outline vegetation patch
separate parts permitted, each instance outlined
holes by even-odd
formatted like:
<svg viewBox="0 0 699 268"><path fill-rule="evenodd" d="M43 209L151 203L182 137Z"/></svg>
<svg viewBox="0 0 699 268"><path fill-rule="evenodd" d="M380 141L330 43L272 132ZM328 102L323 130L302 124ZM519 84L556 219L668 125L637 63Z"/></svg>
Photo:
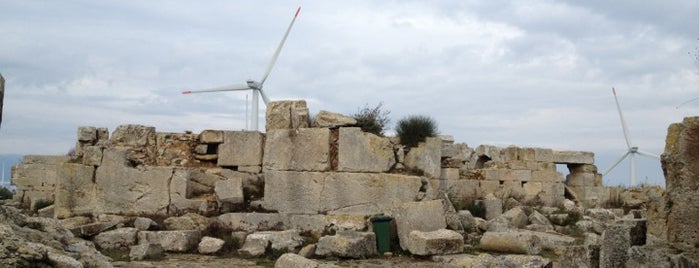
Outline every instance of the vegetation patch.
<svg viewBox="0 0 699 268"><path fill-rule="evenodd" d="M437 126L435 121L430 117L419 115L412 115L398 121L395 129L397 134L400 139L401 143L410 148L415 147L421 142L423 142L429 137L433 137L437 135Z"/></svg>
<svg viewBox="0 0 699 268"><path fill-rule="evenodd" d="M388 116L391 112L389 111L382 110L383 103L380 103L374 107L370 107L367 103L364 108L359 109L358 113L351 115L357 122L357 126L361 128L365 132L373 133L379 136L384 136L384 132L390 122Z"/></svg>

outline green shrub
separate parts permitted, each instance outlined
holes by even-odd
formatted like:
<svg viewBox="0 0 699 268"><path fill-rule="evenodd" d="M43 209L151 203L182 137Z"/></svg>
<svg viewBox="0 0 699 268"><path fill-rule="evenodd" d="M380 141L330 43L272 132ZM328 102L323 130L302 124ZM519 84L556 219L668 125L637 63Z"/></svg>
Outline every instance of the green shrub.
<svg viewBox="0 0 699 268"><path fill-rule="evenodd" d="M10 199L13 197L13 193L10 189L0 186L0 200L6 199Z"/></svg>
<svg viewBox="0 0 699 268"><path fill-rule="evenodd" d="M388 117L391 111L386 111L382 110L383 103L379 103L378 105L372 108L367 105L363 108L358 110L358 112L352 116L357 122L357 126L361 128L363 131L375 134L380 136L384 136L384 131L390 121Z"/></svg>
<svg viewBox="0 0 699 268"><path fill-rule="evenodd" d="M406 145L408 147L416 147L419 143L424 141L428 137L432 137L437 135L437 129L436 122L430 117L419 115L412 115L397 121L396 132L402 144Z"/></svg>

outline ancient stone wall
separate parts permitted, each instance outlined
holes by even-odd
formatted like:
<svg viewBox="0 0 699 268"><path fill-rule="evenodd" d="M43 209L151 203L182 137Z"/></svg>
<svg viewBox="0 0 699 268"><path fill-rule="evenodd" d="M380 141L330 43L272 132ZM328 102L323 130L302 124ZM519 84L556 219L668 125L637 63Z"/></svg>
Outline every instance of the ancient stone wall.
<svg viewBox="0 0 699 268"><path fill-rule="evenodd" d="M458 209L463 209L474 201L491 194L503 200L512 198L520 202L532 202L548 206L560 205L566 196L563 175L556 171L556 164L567 164L571 172L567 179L568 186L584 204L596 206L601 198L601 180L593 163L593 154L586 152L556 151L542 148L498 147L484 144L474 149L447 136L429 138L416 148L405 148L396 138L382 137L361 131L348 116L325 112L310 123L305 101L271 102L267 112L267 132L207 130L198 133L163 133L150 126L124 125L117 127L110 137L107 128L79 127L74 156L26 156L21 164L13 169L12 182L18 187L15 199L36 210L51 203L54 216L64 218L79 215L117 214L128 215L179 215L190 212L208 215L255 210L274 211L285 214L370 215L381 213L392 215L405 202L440 199L446 194Z"/></svg>

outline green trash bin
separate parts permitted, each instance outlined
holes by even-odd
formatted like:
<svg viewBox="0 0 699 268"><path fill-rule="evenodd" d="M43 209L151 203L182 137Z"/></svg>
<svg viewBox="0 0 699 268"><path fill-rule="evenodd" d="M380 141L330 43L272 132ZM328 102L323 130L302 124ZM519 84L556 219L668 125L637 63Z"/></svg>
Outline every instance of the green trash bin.
<svg viewBox="0 0 699 268"><path fill-rule="evenodd" d="M391 252L391 225L392 217L383 215L378 215L371 218L372 226L374 232L376 237L377 247L378 253L382 254L386 252Z"/></svg>

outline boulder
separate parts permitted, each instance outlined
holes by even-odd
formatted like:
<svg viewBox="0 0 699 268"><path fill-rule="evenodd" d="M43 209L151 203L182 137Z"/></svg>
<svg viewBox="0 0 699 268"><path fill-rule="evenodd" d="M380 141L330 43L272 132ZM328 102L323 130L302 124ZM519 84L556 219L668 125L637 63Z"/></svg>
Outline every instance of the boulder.
<svg viewBox="0 0 699 268"><path fill-rule="evenodd" d="M477 255L464 254L448 255L436 256L432 257L432 261L440 263L446 267L496 267L515 267L538 268L552 268L552 262L548 259L538 256L516 255L502 255L494 256L487 253L482 253Z"/></svg>
<svg viewBox="0 0 699 268"><path fill-rule="evenodd" d="M308 259L300 255L292 253L285 253L278 258L275 262L274 268L316 268L320 266L320 263L314 260Z"/></svg>
<svg viewBox="0 0 699 268"><path fill-rule="evenodd" d="M410 232L409 237L408 250L413 254L423 256L433 255L454 254L463 252L464 243L464 239L462 235L452 230L441 229L436 231L428 232L414 231Z"/></svg>
<svg viewBox="0 0 699 268"><path fill-rule="evenodd" d="M216 219L216 223L230 230L251 232L258 231L263 231L280 230L284 225L284 220L278 213L226 213L218 216Z"/></svg>
<svg viewBox="0 0 699 268"><path fill-rule="evenodd" d="M285 231L271 231L257 232L247 235L245 242L242 248L238 250L238 253L244 256L251 257L260 256L266 253L267 249L271 249L274 253L281 252L292 252L299 248L303 245L303 239L296 230L287 230Z"/></svg>
<svg viewBox="0 0 699 268"><path fill-rule="evenodd" d="M528 217L524 211L519 207L515 207L507 211L498 217L501 217L505 219L511 223L515 228L523 228L527 225L528 221Z"/></svg>
<svg viewBox="0 0 699 268"><path fill-rule="evenodd" d="M219 144L224 142L224 131L218 130L203 130L199 135L198 139L200 143L207 144Z"/></svg>
<svg viewBox="0 0 699 268"><path fill-rule="evenodd" d="M263 165L263 170L288 171L326 171L330 169L329 157L330 151L330 130L325 128L304 128L297 131L286 129L276 129L268 131L264 148Z"/></svg>
<svg viewBox="0 0 699 268"><path fill-rule="evenodd" d="M364 258L375 255L377 254L376 239L374 232L338 231L335 235L321 237L318 242L315 254L321 256L333 256L345 258Z"/></svg>
<svg viewBox="0 0 699 268"><path fill-rule="evenodd" d="M405 157L404 164L408 169L417 169L423 171L426 176L432 178L439 178L441 174L441 155L442 143L440 137L428 137L425 141L420 143L417 148L411 148Z"/></svg>
<svg viewBox="0 0 699 268"><path fill-rule="evenodd" d="M223 143L218 145L218 166L258 166L262 164L262 159L264 139L264 134L257 131L223 131Z"/></svg>
<svg viewBox="0 0 699 268"><path fill-rule="evenodd" d="M508 231L504 232L485 232L480 241L480 247L484 250L489 250L506 253L510 253L534 255L539 254L542 248L542 242L539 237L528 231Z"/></svg>
<svg viewBox="0 0 699 268"><path fill-rule="evenodd" d="M421 231L425 232L434 231L446 228L446 221L442 203L442 200L432 200L434 201L416 202L407 202L400 205L397 212L394 216L396 223L397 231L401 248L408 251L409 241L409 234L413 231Z"/></svg>
<svg viewBox="0 0 699 268"><path fill-rule="evenodd" d="M491 193L483 200L476 200L475 205L480 207L485 211L484 219L489 220L493 219L501 215L502 213L503 201L495 197Z"/></svg>
<svg viewBox="0 0 699 268"><path fill-rule="evenodd" d="M200 254L214 254L220 251L225 243L224 240L212 237L204 236L201 240L198 245L197 249Z"/></svg>
<svg viewBox="0 0 699 268"><path fill-rule="evenodd" d="M357 125L357 120L351 117L343 115L338 113L334 113L322 110L314 117L313 121L312 126L318 128L334 128L348 126Z"/></svg>
<svg viewBox="0 0 699 268"><path fill-rule="evenodd" d="M242 179L239 177L234 177L226 180L222 180L214 182L214 189L218 203L220 208L226 205L232 206L233 205L239 205L244 203L243 189L242 184Z"/></svg>
<svg viewBox="0 0 699 268"><path fill-rule="evenodd" d="M93 242L102 250L126 250L131 246L136 244L137 238L138 229L129 227L126 227L100 233L93 238Z"/></svg>
<svg viewBox="0 0 699 268"><path fill-rule="evenodd" d="M160 244L165 252L190 252L196 249L201 238L201 232L196 230L178 230L174 231L142 231L138 232L138 244L151 243Z"/></svg>
<svg viewBox="0 0 699 268"><path fill-rule="evenodd" d="M337 170L343 172L388 172L396 162L393 145L388 138L378 136L371 133L364 132L358 127L345 127L339 129L338 150L338 165Z"/></svg>
<svg viewBox="0 0 699 268"><path fill-rule="evenodd" d="M135 228L141 231L147 231L152 226L157 226L157 223L151 219L150 218L142 217L137 217L134 221L133 225L134 225Z"/></svg>
<svg viewBox="0 0 699 268"><path fill-rule="evenodd" d="M159 259L163 257L163 249L161 245L156 243L144 243L132 246L131 247L129 257L131 261L145 260L154 259Z"/></svg>
<svg viewBox="0 0 699 268"><path fill-rule="evenodd" d="M266 115L266 132L269 134L272 130L285 129L289 129L296 130L309 127L309 112L305 100L287 100L285 101L272 101L267 104Z"/></svg>
<svg viewBox="0 0 699 268"><path fill-rule="evenodd" d="M197 230L203 232L211 226L212 220L204 216L194 213L189 213L179 217L171 217L164 220L165 230Z"/></svg>

